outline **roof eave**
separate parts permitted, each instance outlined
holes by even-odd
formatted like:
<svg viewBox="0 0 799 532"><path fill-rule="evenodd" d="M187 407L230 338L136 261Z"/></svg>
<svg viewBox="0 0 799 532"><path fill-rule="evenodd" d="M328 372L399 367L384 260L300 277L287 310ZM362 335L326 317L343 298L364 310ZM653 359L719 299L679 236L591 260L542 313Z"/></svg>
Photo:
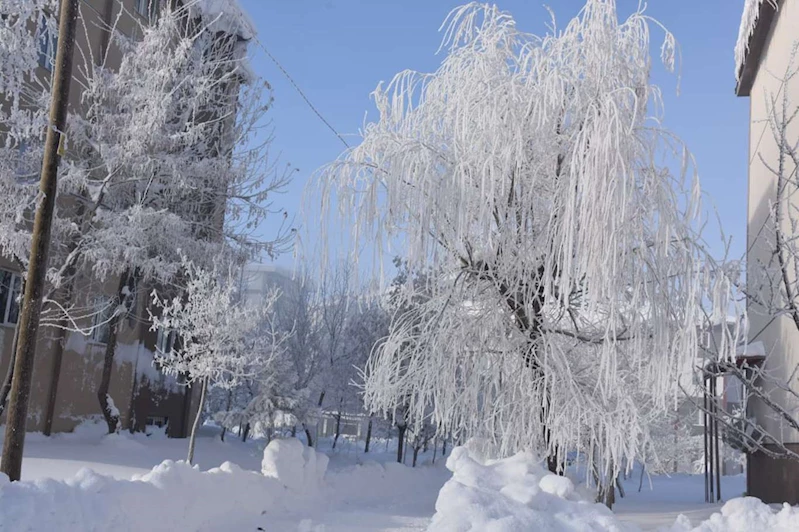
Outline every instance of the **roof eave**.
<svg viewBox="0 0 799 532"><path fill-rule="evenodd" d="M762 54L767 44L769 35L773 24L776 20L778 11L782 0L777 0L776 6L767 1L761 3L757 22L749 39L748 50L744 62L740 65L738 80L735 91L737 96L749 96L759 69L760 62Z"/></svg>

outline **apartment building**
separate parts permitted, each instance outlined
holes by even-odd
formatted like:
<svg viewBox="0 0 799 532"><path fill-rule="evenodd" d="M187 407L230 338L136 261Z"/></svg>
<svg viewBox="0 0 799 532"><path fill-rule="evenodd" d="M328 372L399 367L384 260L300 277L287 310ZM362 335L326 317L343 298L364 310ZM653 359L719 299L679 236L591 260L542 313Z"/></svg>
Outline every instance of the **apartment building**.
<svg viewBox="0 0 799 532"><path fill-rule="evenodd" d="M82 333L50 325L41 327L38 340L29 411L28 430L48 433L70 431L84 419L102 417L97 390L101 380L106 349L109 339L109 318L114 309L110 303L120 286L120 277L112 277L101 283L88 272L78 271L70 297L88 310L86 319L76 324ZM154 361L154 353L171 349L175 338L159 331L151 331L148 308L152 286L139 286L135 291L127 314L119 324L109 395L119 413L121 426L130 430L143 430L149 425L166 426L171 437L186 437L197 407L199 393L192 393L192 387L183 386L178 378L161 374ZM70 112L81 112L80 63L88 60L103 61L105 68L116 69L121 65L123 53L111 37L110 27L132 41L140 37L141 27L156 19L164 2L177 0L81 0L75 58L76 65L70 92ZM8 373L14 345L15 329L19 313L17 298L21 289L20 265L0 255L0 378ZM44 78L50 75L56 46L56 37L51 30L36 24L39 47L39 68L37 74ZM215 207L207 215L221 218L220 209ZM224 38L229 28L219 32L216 37Z"/></svg>

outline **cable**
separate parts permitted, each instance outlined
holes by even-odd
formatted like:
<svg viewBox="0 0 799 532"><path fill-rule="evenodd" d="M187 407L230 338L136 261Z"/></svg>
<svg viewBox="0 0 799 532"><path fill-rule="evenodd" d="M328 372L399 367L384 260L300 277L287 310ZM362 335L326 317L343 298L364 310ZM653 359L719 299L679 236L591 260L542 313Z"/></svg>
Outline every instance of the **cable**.
<svg viewBox="0 0 799 532"><path fill-rule="evenodd" d="M272 55L258 38L256 34L252 37L258 45L283 74L306 103L317 116L338 138L349 150L350 146L346 141L324 117L320 112L313 104L279 61Z"/></svg>

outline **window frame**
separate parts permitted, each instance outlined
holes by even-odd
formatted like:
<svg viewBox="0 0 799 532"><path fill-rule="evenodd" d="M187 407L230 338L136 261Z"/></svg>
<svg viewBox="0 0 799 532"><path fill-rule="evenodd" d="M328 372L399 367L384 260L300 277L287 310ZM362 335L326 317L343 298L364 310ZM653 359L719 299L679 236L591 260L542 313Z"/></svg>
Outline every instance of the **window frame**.
<svg viewBox="0 0 799 532"><path fill-rule="evenodd" d="M104 296L95 296L93 306L91 331L89 335L90 342L106 345L110 338L110 322L115 310L111 304L111 298Z"/></svg>
<svg viewBox="0 0 799 532"><path fill-rule="evenodd" d="M134 5L133 12L140 17L150 23L157 21L160 13L160 0L134 0Z"/></svg>
<svg viewBox="0 0 799 532"><path fill-rule="evenodd" d="M46 16L42 15L37 27L37 41L38 63L40 67L51 73L55 62L56 52L58 45L58 36L57 32L54 34L47 24Z"/></svg>
<svg viewBox="0 0 799 532"><path fill-rule="evenodd" d="M19 318L21 307L20 302L15 303L14 300L20 297L22 290L22 279L20 274L16 272L2 268L0 268L0 275L8 275L9 282L7 290L6 299L2 304L2 308L0 308L0 325L5 326L16 326ZM9 321L12 309L16 303L16 321ZM4 285L0 283L0 291Z"/></svg>

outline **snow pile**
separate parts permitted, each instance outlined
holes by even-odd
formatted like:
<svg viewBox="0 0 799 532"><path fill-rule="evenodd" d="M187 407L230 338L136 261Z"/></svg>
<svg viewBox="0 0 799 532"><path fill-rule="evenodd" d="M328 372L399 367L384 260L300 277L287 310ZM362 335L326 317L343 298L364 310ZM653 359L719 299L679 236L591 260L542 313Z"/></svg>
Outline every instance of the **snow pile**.
<svg viewBox="0 0 799 532"><path fill-rule="evenodd" d="M731 500L723 506L720 513L716 513L697 527L692 528L687 518L681 516L669 532L796 532L799 528L799 508L784 504L780 510L776 511L755 497L745 497Z"/></svg>
<svg viewBox="0 0 799 532"><path fill-rule="evenodd" d="M0 477L0 530L61 531L123 531L220 530L228 529L232 518L236 524L250 526L263 521L263 514L287 503L283 486L274 480L252 472L245 471L228 461L218 468L204 472L183 462L165 461L150 472L132 480L118 480L84 469L67 481L45 480L10 483L6 476Z"/></svg>
<svg viewBox="0 0 799 532"><path fill-rule="evenodd" d="M305 445L295 438L272 440L264 451L262 466L262 473L265 477L274 478L291 490L304 493L314 493L318 491L324 478L328 463L328 457Z"/></svg>
<svg viewBox="0 0 799 532"><path fill-rule="evenodd" d="M146 530L153 532L180 530L202 531L267 528L275 515L305 509L315 500L327 466L327 457L307 448L298 440L275 440L265 449L263 462L264 474L245 470L230 462L205 472L184 462L165 461L144 475L135 475L132 480L119 480L84 469L68 480L45 479L11 483L6 476L0 476L0 530L59 531L113 531L118 532ZM120 444L138 444L115 435L113 440Z"/></svg>
<svg viewBox="0 0 799 532"><path fill-rule="evenodd" d="M764 1L767 1L777 8L776 0L745 0L745 3L737 41L734 52L735 56L735 79L739 82L741 70L749 50L749 42L757 23L761 6Z"/></svg>
<svg viewBox="0 0 799 532"><path fill-rule="evenodd" d="M455 448L447 461L447 466L453 473L453 478L441 489L436 505L436 512L428 530L432 532L465 532L469 531L514 532L523 530L560 531L628 531L633 529L619 521L614 514L603 505L585 501L576 491L570 479L551 474L543 469L531 454L521 453L506 459L481 463L474 459L465 447Z"/></svg>

